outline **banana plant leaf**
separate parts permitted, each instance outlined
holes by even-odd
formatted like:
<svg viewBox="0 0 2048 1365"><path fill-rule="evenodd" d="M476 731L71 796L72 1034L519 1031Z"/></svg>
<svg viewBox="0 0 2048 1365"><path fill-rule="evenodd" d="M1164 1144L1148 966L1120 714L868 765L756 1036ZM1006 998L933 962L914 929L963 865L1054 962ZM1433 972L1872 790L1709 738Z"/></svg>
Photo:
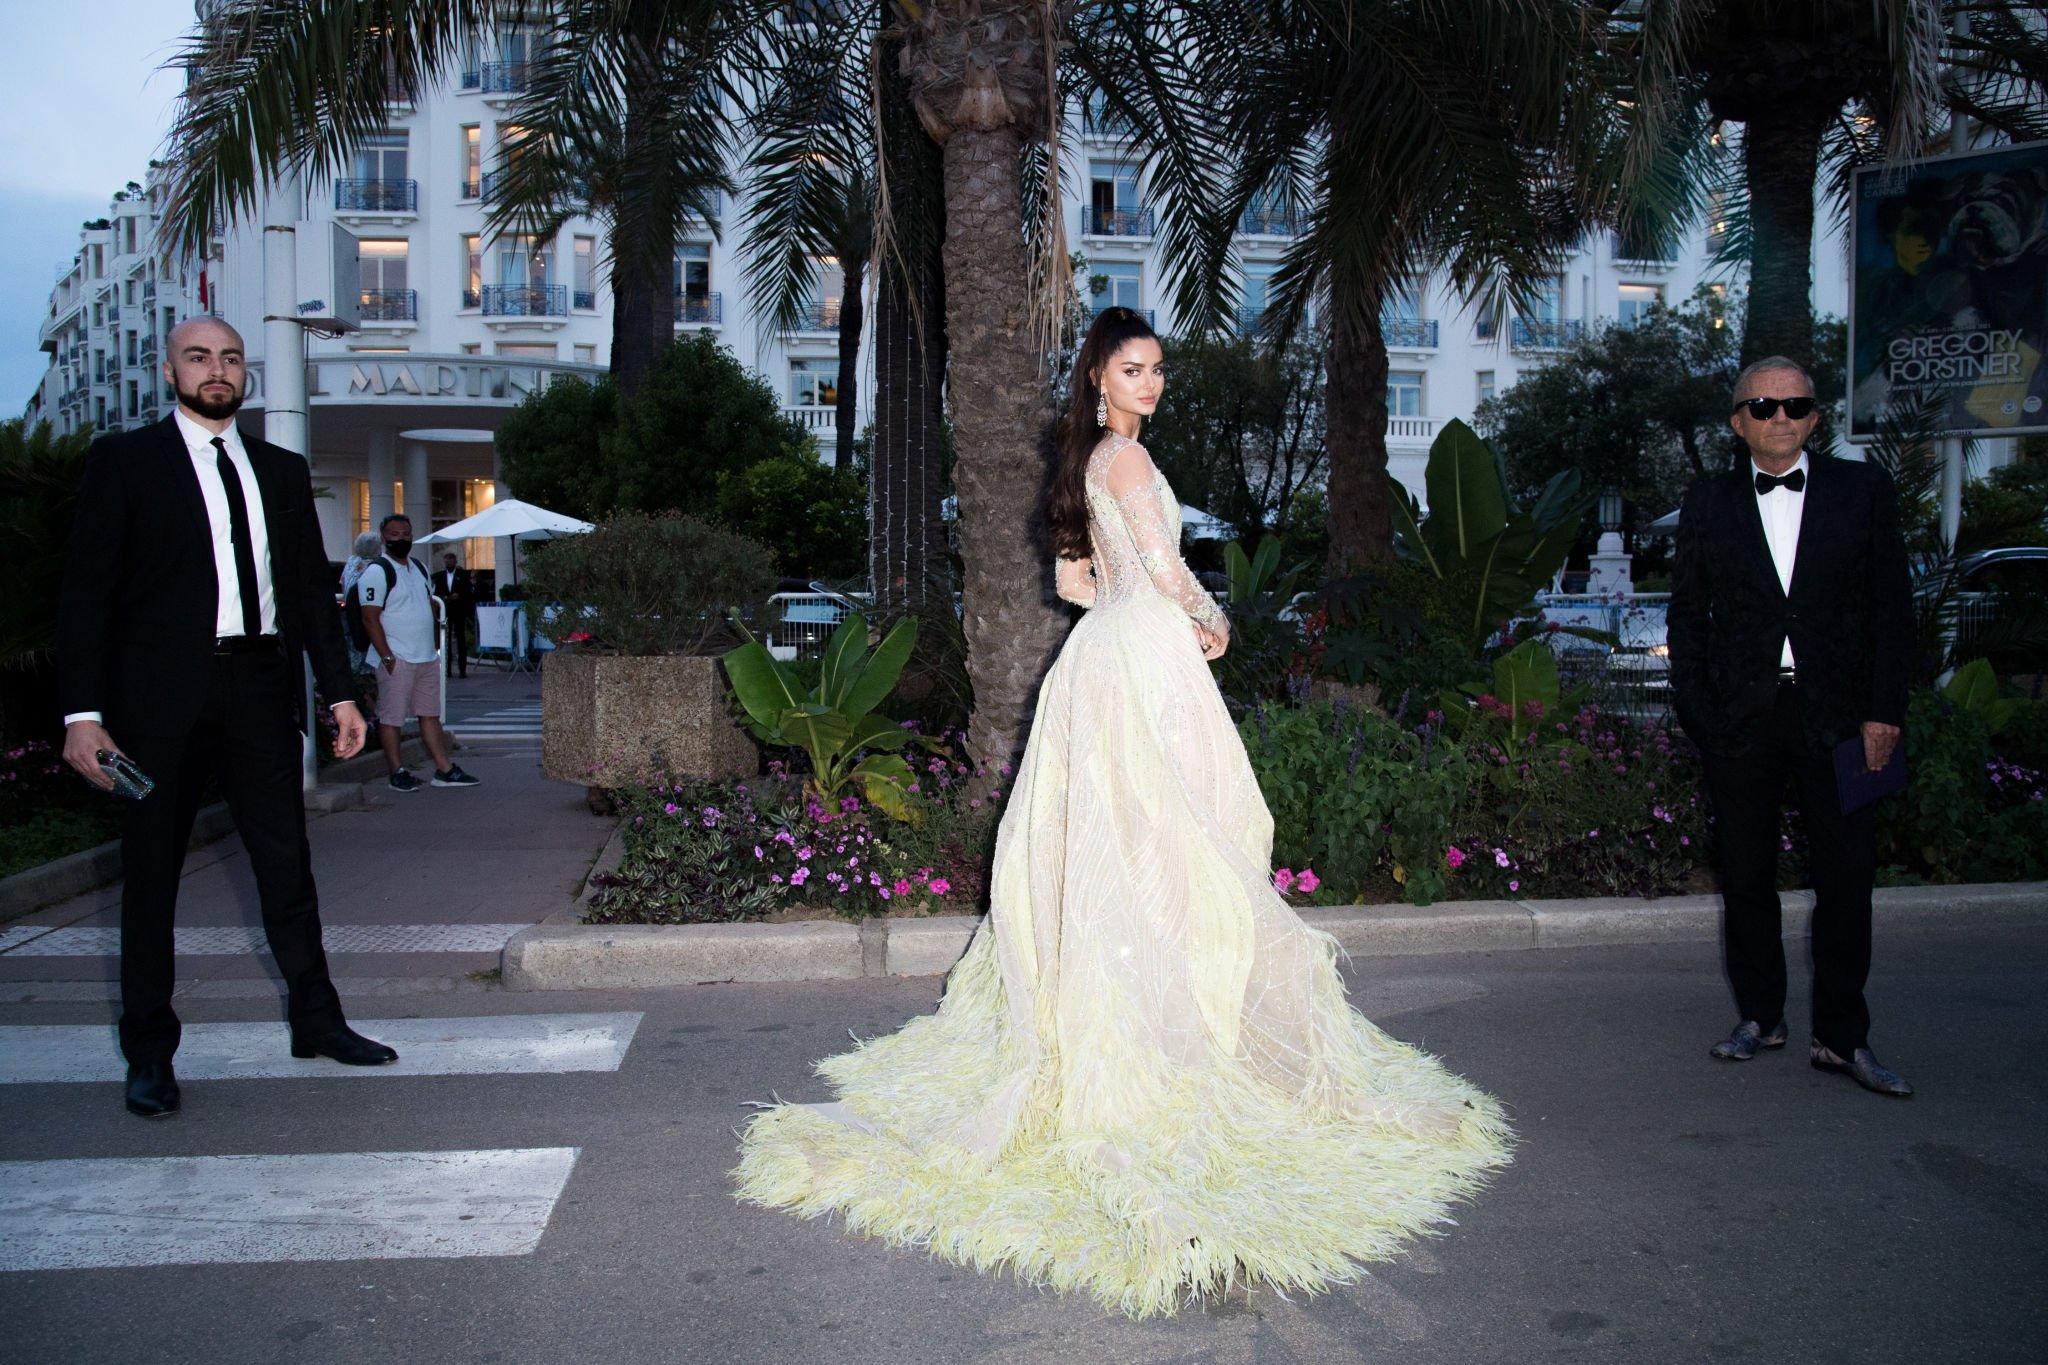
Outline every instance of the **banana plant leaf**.
<svg viewBox="0 0 2048 1365"><path fill-rule="evenodd" d="M1438 560L1468 562L1482 554L1485 546L1505 529L1508 515L1504 486L1496 456L1484 441L1461 420L1453 419L1446 423L1433 443L1425 471L1425 487L1431 511L1422 532Z"/></svg>

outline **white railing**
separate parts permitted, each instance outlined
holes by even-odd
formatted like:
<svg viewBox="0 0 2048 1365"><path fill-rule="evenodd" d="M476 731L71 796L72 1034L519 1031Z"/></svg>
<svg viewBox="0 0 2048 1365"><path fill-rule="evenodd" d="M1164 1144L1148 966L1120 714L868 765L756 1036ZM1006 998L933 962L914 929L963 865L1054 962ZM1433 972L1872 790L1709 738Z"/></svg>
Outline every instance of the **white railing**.
<svg viewBox="0 0 2048 1365"><path fill-rule="evenodd" d="M822 440L827 441L836 439L837 421L837 405L819 405L790 405L783 408L784 415L800 424ZM859 430L863 424L862 416L856 409L854 429Z"/></svg>
<svg viewBox="0 0 2048 1365"><path fill-rule="evenodd" d="M1444 419L1426 416L1401 416L1389 415L1385 438L1390 442L1414 442L1426 445L1433 442Z"/></svg>
<svg viewBox="0 0 2048 1365"><path fill-rule="evenodd" d="M1621 650L1647 650L1665 645L1669 593L1641 593L1632 595L1600 594L1544 594L1537 599L1542 620L1547 624L1581 627L1606 632L1616 637ZM1559 648L1599 648L1595 643L1567 635L1558 641Z"/></svg>

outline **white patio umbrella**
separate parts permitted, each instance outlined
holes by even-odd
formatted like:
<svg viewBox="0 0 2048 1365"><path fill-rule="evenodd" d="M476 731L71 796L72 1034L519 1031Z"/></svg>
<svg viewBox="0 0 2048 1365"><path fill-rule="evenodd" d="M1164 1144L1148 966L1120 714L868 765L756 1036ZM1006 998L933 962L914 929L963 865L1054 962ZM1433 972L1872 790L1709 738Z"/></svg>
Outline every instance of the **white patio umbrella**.
<svg viewBox="0 0 2048 1365"><path fill-rule="evenodd" d="M503 499L481 512L450 525L423 538L420 543L445 543L474 538L508 538L526 541L552 539L556 537L586 533L594 529L592 524L516 499ZM513 581L517 583L518 555L513 555Z"/></svg>

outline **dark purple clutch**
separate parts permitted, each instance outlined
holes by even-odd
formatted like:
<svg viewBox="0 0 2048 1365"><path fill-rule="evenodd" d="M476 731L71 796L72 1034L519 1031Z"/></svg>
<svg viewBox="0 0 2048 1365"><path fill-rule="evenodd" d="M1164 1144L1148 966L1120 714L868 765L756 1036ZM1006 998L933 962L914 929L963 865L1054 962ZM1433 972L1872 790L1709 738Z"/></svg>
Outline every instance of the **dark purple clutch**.
<svg viewBox="0 0 2048 1365"><path fill-rule="evenodd" d="M1896 744L1888 761L1880 770L1872 771L1866 765L1863 739L1859 734L1839 743L1833 751L1840 809L1843 814L1851 814L1906 786L1906 769L1903 738Z"/></svg>

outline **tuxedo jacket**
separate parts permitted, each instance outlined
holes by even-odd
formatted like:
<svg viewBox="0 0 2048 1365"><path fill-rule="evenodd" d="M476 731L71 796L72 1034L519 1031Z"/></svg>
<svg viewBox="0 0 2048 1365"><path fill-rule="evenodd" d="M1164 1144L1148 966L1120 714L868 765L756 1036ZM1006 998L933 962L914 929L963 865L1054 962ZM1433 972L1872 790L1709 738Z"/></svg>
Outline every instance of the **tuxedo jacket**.
<svg viewBox="0 0 2048 1365"><path fill-rule="evenodd" d="M1811 453L1790 589L1781 587L1757 504L1751 460L1743 458L1734 469L1695 481L1680 512L1667 630L1674 704L1681 726L1707 753L1738 757L1758 744L1775 697L1783 642L1788 636L1796 664L1808 748L1824 752L1871 720L1901 726L1907 705L1913 634L1911 589L1895 491L1889 477L1876 466Z"/></svg>
<svg viewBox="0 0 2048 1365"><path fill-rule="evenodd" d="M98 438L88 451L60 596L57 637L61 713L100 711L117 742L124 733L179 734L197 721L210 683L219 594L211 529L197 474L174 418ZM278 627L288 658L310 657L317 686L328 704L354 699L347 653L304 458L242 433L265 516ZM302 689L293 686L294 716L305 727Z"/></svg>

